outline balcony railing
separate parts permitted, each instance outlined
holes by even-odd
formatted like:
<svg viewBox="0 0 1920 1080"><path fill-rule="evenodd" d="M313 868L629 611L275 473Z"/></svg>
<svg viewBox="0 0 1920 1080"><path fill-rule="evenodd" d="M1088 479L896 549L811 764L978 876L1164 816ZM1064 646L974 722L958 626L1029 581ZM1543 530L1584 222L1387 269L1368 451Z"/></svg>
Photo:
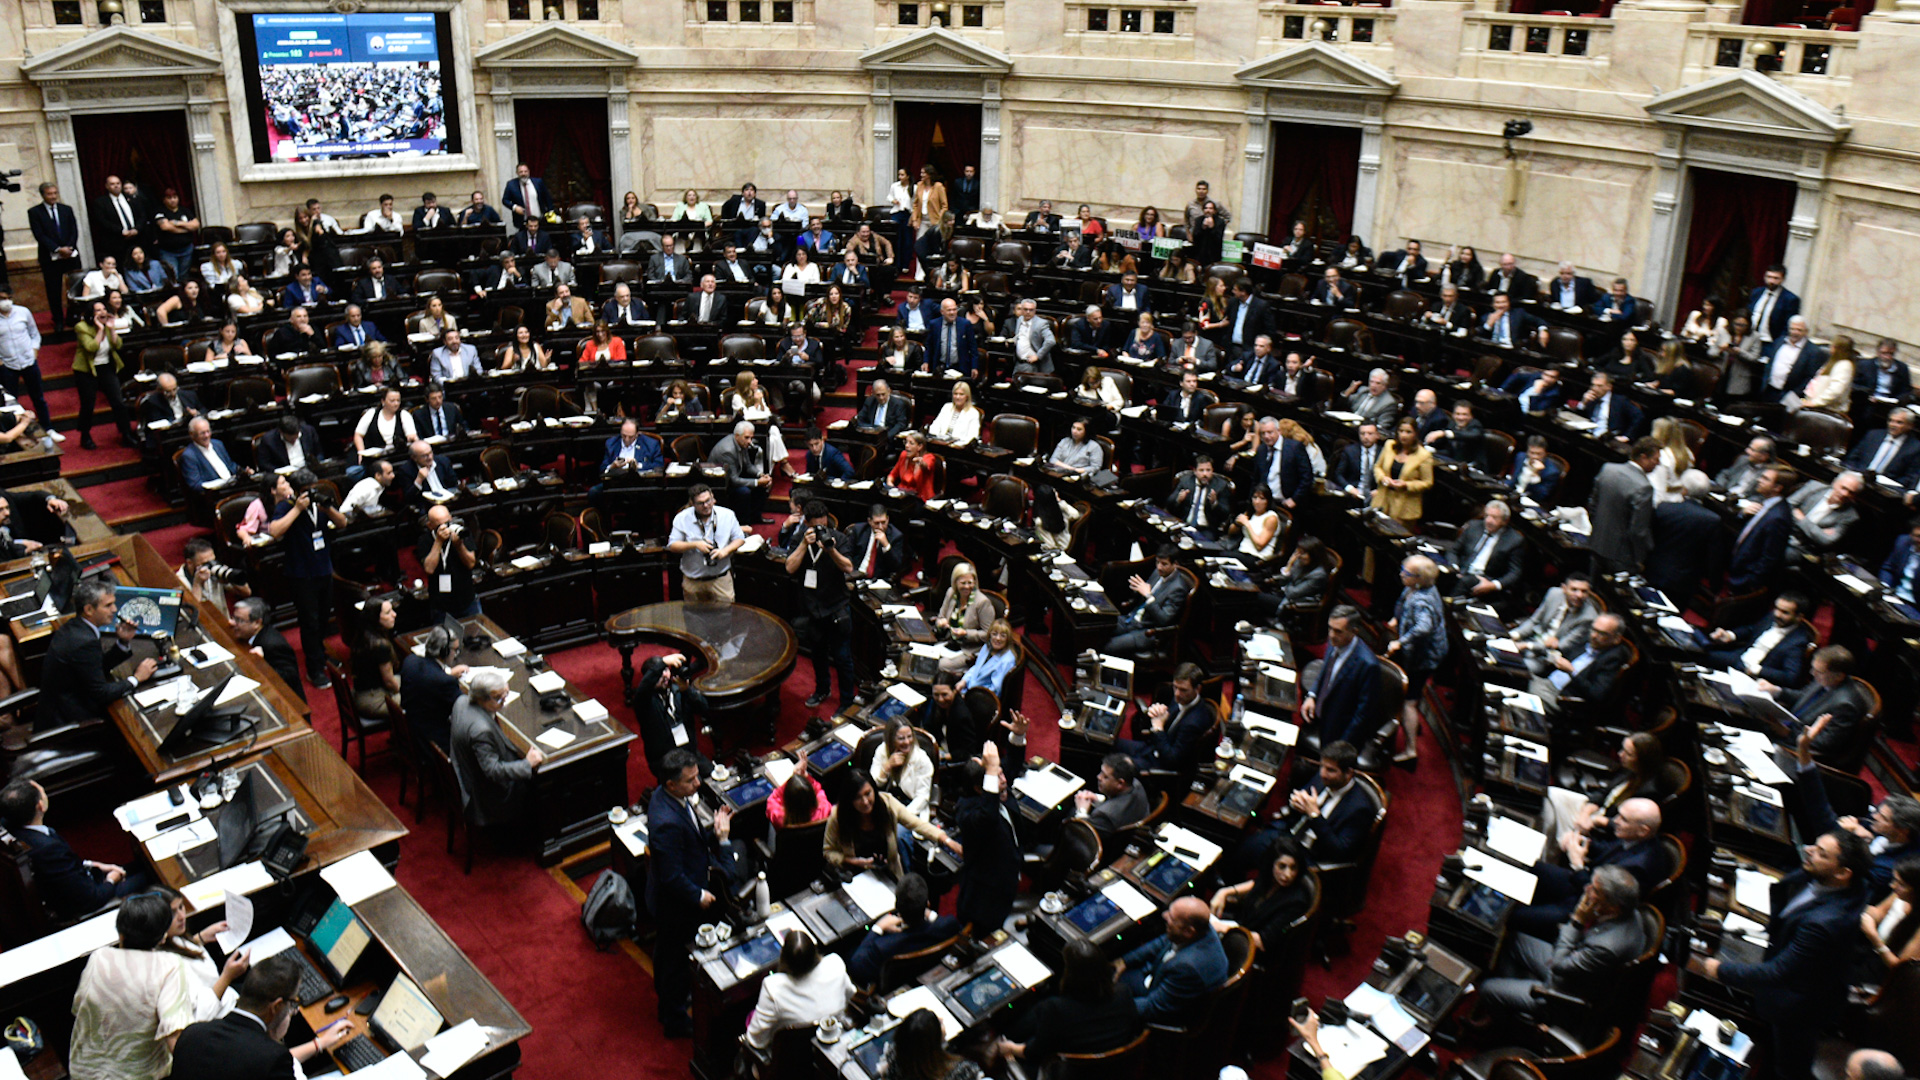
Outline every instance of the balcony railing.
<svg viewBox="0 0 1920 1080"><path fill-rule="evenodd" d="M1807 76L1826 79L1849 78L1858 39L1857 32L1722 24L1700 24L1689 29L1688 64L1705 79L1729 70L1752 69L1768 75Z"/></svg>
<svg viewBox="0 0 1920 1080"><path fill-rule="evenodd" d="M1609 56L1612 20L1585 17L1550 15L1522 15L1488 12L1471 12L1466 15L1464 34L1465 52L1499 57L1501 53L1513 56L1577 60L1603 59Z"/></svg>
<svg viewBox="0 0 1920 1080"><path fill-rule="evenodd" d="M1338 45L1373 46L1388 46L1392 44L1395 13L1389 7L1370 5L1341 6L1328 4L1299 3L1270 3L1262 7L1261 37L1274 45L1315 39Z"/></svg>

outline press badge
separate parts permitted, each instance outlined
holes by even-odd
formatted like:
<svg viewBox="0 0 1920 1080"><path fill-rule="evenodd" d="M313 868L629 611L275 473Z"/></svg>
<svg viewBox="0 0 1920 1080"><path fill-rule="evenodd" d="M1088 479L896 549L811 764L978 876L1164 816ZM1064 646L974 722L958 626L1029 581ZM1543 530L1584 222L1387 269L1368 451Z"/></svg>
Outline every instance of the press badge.
<svg viewBox="0 0 1920 1080"><path fill-rule="evenodd" d="M312 549L317 552L325 551L325 538L323 533L317 531L312 534Z"/></svg>
<svg viewBox="0 0 1920 1080"><path fill-rule="evenodd" d="M685 724L675 724L672 729L672 735L676 746L684 746L690 742Z"/></svg>
<svg viewBox="0 0 1920 1080"><path fill-rule="evenodd" d="M817 572L811 568L804 571L803 586L808 589L813 589L817 588Z"/></svg>
<svg viewBox="0 0 1920 1080"><path fill-rule="evenodd" d="M454 588L454 577L450 574L441 574L437 576L437 590L443 594L452 592Z"/></svg>

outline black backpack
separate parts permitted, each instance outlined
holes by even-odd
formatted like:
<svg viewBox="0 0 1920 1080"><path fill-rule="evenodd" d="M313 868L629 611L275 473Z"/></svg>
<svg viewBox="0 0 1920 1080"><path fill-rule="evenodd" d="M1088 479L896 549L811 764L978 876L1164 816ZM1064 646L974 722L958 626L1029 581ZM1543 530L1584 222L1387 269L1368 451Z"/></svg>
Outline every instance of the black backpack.
<svg viewBox="0 0 1920 1080"><path fill-rule="evenodd" d="M596 948L604 952L617 940L633 937L637 912L634 895L624 875L608 869L596 881L582 906L581 921Z"/></svg>

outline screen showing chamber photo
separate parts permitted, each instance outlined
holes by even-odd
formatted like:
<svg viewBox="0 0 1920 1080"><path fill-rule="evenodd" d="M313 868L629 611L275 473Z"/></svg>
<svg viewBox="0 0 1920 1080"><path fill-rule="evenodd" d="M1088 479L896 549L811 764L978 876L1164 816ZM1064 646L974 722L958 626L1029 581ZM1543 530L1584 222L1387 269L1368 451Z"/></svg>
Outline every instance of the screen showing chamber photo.
<svg viewBox="0 0 1920 1080"><path fill-rule="evenodd" d="M243 54L257 61L247 78L257 163L293 163L352 159L421 157L458 152L458 137L442 62L451 45L444 13L364 13L346 14L243 14L238 16Z"/></svg>

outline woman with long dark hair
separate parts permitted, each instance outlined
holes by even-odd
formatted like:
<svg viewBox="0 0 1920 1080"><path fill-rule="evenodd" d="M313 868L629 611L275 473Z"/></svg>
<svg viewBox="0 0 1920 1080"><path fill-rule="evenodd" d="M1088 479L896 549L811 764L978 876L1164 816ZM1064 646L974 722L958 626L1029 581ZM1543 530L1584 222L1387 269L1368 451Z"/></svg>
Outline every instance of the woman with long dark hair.
<svg viewBox="0 0 1920 1080"><path fill-rule="evenodd" d="M1063 948L1061 977L1053 993L1042 999L1000 1038L995 1048L1001 1057L1043 1062L1061 1053L1098 1053L1124 1046L1138 1034L1141 1024L1132 996L1119 990L1114 967L1097 945L1083 938L1075 938Z"/></svg>
<svg viewBox="0 0 1920 1080"><path fill-rule="evenodd" d="M849 777L847 792L829 817L823 840L823 853L829 865L864 870L881 866L897 880L905 870L900 832L904 830L938 843L960 855L961 847L942 829L912 813L894 797L878 790L869 774L854 772Z"/></svg>
<svg viewBox="0 0 1920 1080"><path fill-rule="evenodd" d="M1282 835L1273 846L1274 855L1266 873L1248 881L1220 889L1213 896L1211 906L1215 916L1233 920L1253 933L1257 948L1270 948L1281 940L1292 923L1307 912L1313 902L1313 892L1305 875L1306 858L1291 836Z"/></svg>
<svg viewBox="0 0 1920 1080"><path fill-rule="evenodd" d="M351 645L351 671L355 708L362 717L383 718L388 716L387 699L390 694L397 701L400 694L399 666L401 653L393 635L398 613L395 604L390 599L369 599L359 606L359 632Z"/></svg>
<svg viewBox="0 0 1920 1080"><path fill-rule="evenodd" d="M948 1052L941 1022L931 1010L921 1008L908 1015L896 1028L884 1062L884 1075L890 1080L981 1080L983 1074L978 1064Z"/></svg>

